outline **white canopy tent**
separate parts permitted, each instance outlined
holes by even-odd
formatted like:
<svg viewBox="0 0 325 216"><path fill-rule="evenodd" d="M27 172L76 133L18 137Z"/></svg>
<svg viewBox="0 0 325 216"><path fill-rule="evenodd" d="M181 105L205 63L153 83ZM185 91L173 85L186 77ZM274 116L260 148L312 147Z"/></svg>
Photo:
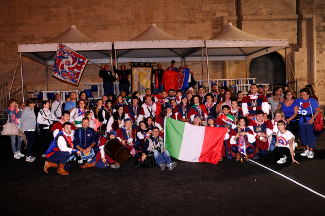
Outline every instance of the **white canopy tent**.
<svg viewBox="0 0 325 216"><path fill-rule="evenodd" d="M227 23L225 27L218 33L216 37L210 40L205 41L206 60L207 64L207 69L208 83L209 80L208 60L216 61L239 60L245 60L247 65L247 60L255 58L269 53L283 49L288 47L289 43L287 39L268 39L256 36L245 32L233 26L232 23ZM189 61L197 61L200 57L200 52L195 52L184 60ZM247 75L247 66L246 68L246 77Z"/></svg>
<svg viewBox="0 0 325 216"><path fill-rule="evenodd" d="M54 60L58 45L58 43L62 43L67 46L71 48L79 53L89 59L95 64L102 63L112 63L112 42L96 42L82 33L73 25L71 25L70 28L58 36L50 40L46 41L42 43L34 44L18 44L18 51L20 54L21 67L22 85L23 87L23 73L22 60L21 55L25 56L42 64L46 65L53 65Z"/></svg>
<svg viewBox="0 0 325 216"><path fill-rule="evenodd" d="M169 62L173 60L180 62L187 56L201 49L204 45L204 40L182 40L162 30L155 25L157 24L151 24L151 26L146 30L138 36L128 41L114 41L114 49L116 54L115 59L119 62Z"/></svg>

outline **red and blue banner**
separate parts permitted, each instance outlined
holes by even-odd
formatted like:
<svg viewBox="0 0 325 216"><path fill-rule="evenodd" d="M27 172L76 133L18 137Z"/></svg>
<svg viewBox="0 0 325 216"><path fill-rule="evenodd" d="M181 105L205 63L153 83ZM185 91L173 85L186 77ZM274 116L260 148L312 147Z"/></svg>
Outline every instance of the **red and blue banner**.
<svg viewBox="0 0 325 216"><path fill-rule="evenodd" d="M58 44L58 47L53 67L53 76L54 76L60 79L73 84L78 85L81 76L86 65L88 61L88 59L66 46L62 44Z"/></svg>

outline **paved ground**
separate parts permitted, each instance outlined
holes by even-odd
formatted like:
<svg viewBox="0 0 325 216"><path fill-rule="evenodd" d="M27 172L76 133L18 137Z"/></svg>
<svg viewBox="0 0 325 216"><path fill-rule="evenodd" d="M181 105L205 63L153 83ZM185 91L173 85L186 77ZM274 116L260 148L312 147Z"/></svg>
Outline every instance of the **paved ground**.
<svg viewBox="0 0 325 216"><path fill-rule="evenodd" d="M90 168L85 170L73 165L69 170L70 175L64 177L57 174L55 169L50 169L47 175L43 170L44 160L40 158L39 143L34 148L37 159L34 163L27 163L23 159L17 160L13 158L8 137L0 137L1 150L0 155L3 161L0 166L0 215L140 215L295 215L325 215L325 199L320 197L293 183L269 171L250 162L239 163L233 160L225 160L216 165L204 163L196 163L178 162L178 167L171 171L160 171L157 167L149 169L133 168L133 162L131 158L123 164L119 170ZM297 156L300 165L292 165L288 163L283 165L272 164L265 159L256 160L257 162L265 165L313 189L321 194L325 194L325 132L318 141L316 154L314 159L307 159Z"/></svg>

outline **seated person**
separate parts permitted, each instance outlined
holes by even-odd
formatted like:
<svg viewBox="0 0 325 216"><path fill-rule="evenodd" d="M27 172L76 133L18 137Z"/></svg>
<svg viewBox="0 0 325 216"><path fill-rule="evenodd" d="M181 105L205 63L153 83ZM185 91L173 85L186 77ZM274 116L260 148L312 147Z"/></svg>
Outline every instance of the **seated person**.
<svg viewBox="0 0 325 216"><path fill-rule="evenodd" d="M256 113L256 117L252 117L254 118L250 120L249 121L248 127L254 132L255 139L256 137L256 142L254 146L256 147L256 153L259 153L263 158L266 154L266 150L268 149L268 137L272 135L272 131L273 127L271 121L267 120L266 122L264 119L264 112L261 110L257 110ZM258 158L257 154L254 159Z"/></svg>
<svg viewBox="0 0 325 216"><path fill-rule="evenodd" d="M98 142L98 137L94 130L95 129L90 128L89 125L89 121L87 118L83 118L81 123L82 127L76 130L74 137L74 141L73 141L75 148L76 148L81 151L81 159L79 159L78 164L82 164L84 159L85 160L89 161L96 155L94 154L98 151L97 140Z"/></svg>
<svg viewBox="0 0 325 216"><path fill-rule="evenodd" d="M150 131L147 127L147 125L145 121L141 121L139 124L140 129L138 131L136 137L136 142L133 144L137 147L142 149L142 148L144 144L145 139L151 135L151 129Z"/></svg>
<svg viewBox="0 0 325 216"><path fill-rule="evenodd" d="M165 110L162 112L157 116L156 117L156 123L157 123L163 127L164 127L165 116L167 118L177 119L176 118L176 116L173 111L174 108L169 104L166 104L165 106Z"/></svg>
<svg viewBox="0 0 325 216"><path fill-rule="evenodd" d="M101 135L104 135L106 132L106 122L107 124L106 116L105 107L102 99L98 99L96 106L95 106L92 108L93 118L98 120L100 124L98 130Z"/></svg>
<svg viewBox="0 0 325 216"><path fill-rule="evenodd" d="M164 143L163 138L159 136L160 130L159 132L159 128L155 127L152 130L152 134L150 137L146 138L142 152L142 161L146 160L147 153L152 152L154 153L154 156L157 164L160 166L161 170L165 170L167 164L168 171L173 169L177 166L177 162L172 162L168 151L164 149Z"/></svg>
<svg viewBox="0 0 325 216"><path fill-rule="evenodd" d="M86 101L84 99L80 99L78 102L78 108L74 108L70 113L70 115L71 123L75 124L76 128L80 128L82 127L81 124L82 120L84 117L85 112L89 110L87 109L86 105Z"/></svg>
<svg viewBox="0 0 325 216"><path fill-rule="evenodd" d="M270 122L272 122L273 130L272 138L270 142L269 150L272 152L274 148L276 141L276 135L278 131L277 122L281 120L284 120L282 121L286 122L285 119L285 115L283 111L281 110L276 110L274 113L274 119Z"/></svg>
<svg viewBox="0 0 325 216"><path fill-rule="evenodd" d="M193 120L192 123L193 125L198 126L202 126L202 123L201 116L197 115L195 115Z"/></svg>
<svg viewBox="0 0 325 216"><path fill-rule="evenodd" d="M183 92L183 91L184 90L180 89L176 91L176 101L177 105L180 104L182 98Z"/></svg>
<svg viewBox="0 0 325 216"><path fill-rule="evenodd" d="M145 118L151 117L154 121L154 119L156 115L157 107L157 103L153 102L151 96L147 96L149 95L145 96L145 103L143 103L141 107L139 116L137 120L137 124Z"/></svg>
<svg viewBox="0 0 325 216"><path fill-rule="evenodd" d="M215 120L213 116L208 116L207 121L207 126L210 127L216 127L215 122Z"/></svg>
<svg viewBox="0 0 325 216"><path fill-rule="evenodd" d="M277 135L276 142L274 150L270 153L269 158L270 161L277 161L278 164L282 164L286 162L287 158L288 155L288 158L291 154L292 164L295 163L300 164L294 158L294 136L290 131L286 130L286 125L284 121L280 119L277 123L278 130Z"/></svg>
<svg viewBox="0 0 325 216"><path fill-rule="evenodd" d="M63 125L65 122L69 122L70 118L70 114L69 111L65 110L64 110L62 114L62 117L60 121L53 124L52 129L51 127L51 131L53 131L53 137L56 137L59 132L62 131ZM74 135L74 132L77 130L74 124L71 124L71 137L75 136Z"/></svg>
<svg viewBox="0 0 325 216"><path fill-rule="evenodd" d="M217 127L227 127L229 129L233 129L237 127L236 124L235 120L231 114L229 113L230 111L230 107L227 105L223 105L222 107L222 111L215 120L217 125Z"/></svg>
<svg viewBox="0 0 325 216"><path fill-rule="evenodd" d="M193 105L190 109L188 114L188 118L190 118L191 122L192 122L195 116L198 115L201 117L202 121L205 121L208 116L208 113L205 106L201 102L202 98L197 95L194 95L191 100Z"/></svg>
<svg viewBox="0 0 325 216"><path fill-rule="evenodd" d="M102 137L100 141L99 147L99 151L94 158L90 162L85 164L84 167L85 168L94 167L101 168L105 168L111 165L111 168L119 168L120 166L121 165L113 160L110 156L106 154L104 149L106 144L109 140L113 140L115 139L119 141L120 143L120 141L117 137L116 138L117 134L115 130L112 130L108 135L108 140L106 137Z"/></svg>
<svg viewBox="0 0 325 216"><path fill-rule="evenodd" d="M145 119L145 121L149 130L150 130L154 127L158 127L160 131L163 131L163 129L159 123L154 122L152 117L149 117Z"/></svg>
<svg viewBox="0 0 325 216"><path fill-rule="evenodd" d="M134 148L135 136L136 131L134 130L132 130L132 120L129 118L128 118L124 120L124 126L116 130L117 136L117 138L121 139L121 144L129 148L130 152L130 154L134 157L136 152Z"/></svg>
<svg viewBox="0 0 325 216"><path fill-rule="evenodd" d="M239 161L242 153L245 157L245 160L249 160L249 158L254 156L255 152L255 148L254 148L253 144L256 140L255 139L254 133L251 129L247 127L248 123L248 121L246 117L242 116L238 119L238 127L231 131L230 136L231 151L233 155L236 155L236 161Z"/></svg>
<svg viewBox="0 0 325 216"><path fill-rule="evenodd" d="M237 99L232 99L231 102L231 107L230 114L235 118L236 124L238 121L238 119L241 115L242 117L242 109L238 106L238 102Z"/></svg>
<svg viewBox="0 0 325 216"><path fill-rule="evenodd" d="M48 172L48 168L58 168L57 172L62 175L66 175L70 174L64 170L69 168L69 164L66 164L72 154L77 153L80 157L81 153L81 152L76 149L73 149L71 134L71 123L67 122L65 122L62 127L62 131L59 132L50 145L50 146L46 153L46 157L49 161L45 161L44 170L47 174Z"/></svg>
<svg viewBox="0 0 325 216"><path fill-rule="evenodd" d="M177 112L175 112L175 113L177 117L176 119L182 121L187 122L188 120L188 114L190 107L188 101L188 99L186 95L183 95L181 101L179 105L177 105Z"/></svg>
<svg viewBox="0 0 325 216"><path fill-rule="evenodd" d="M217 108L217 104L214 102L213 101L213 96L212 94L208 94L204 97L206 98L206 102L204 104L208 113L208 115L215 117L217 117L216 108Z"/></svg>
<svg viewBox="0 0 325 216"><path fill-rule="evenodd" d="M123 127L125 119L128 119L129 117L130 116L126 113L124 113L124 106L121 105L117 107L117 111L111 116L107 124L106 134L107 133L108 133L112 130L117 130L119 128Z"/></svg>
<svg viewBox="0 0 325 216"><path fill-rule="evenodd" d="M101 123L95 118L93 116L92 112L88 111L86 112L85 113L85 119L86 117L89 121L89 127L95 130L96 134L98 130L98 129L101 125Z"/></svg>

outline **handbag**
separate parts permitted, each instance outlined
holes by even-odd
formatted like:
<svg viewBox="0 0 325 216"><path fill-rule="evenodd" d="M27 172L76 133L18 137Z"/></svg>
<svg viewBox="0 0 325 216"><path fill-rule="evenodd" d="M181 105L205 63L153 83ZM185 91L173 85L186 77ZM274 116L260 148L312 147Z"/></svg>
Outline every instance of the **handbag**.
<svg viewBox="0 0 325 216"><path fill-rule="evenodd" d="M314 122L314 129L317 131L322 131L324 127L324 123L323 120L322 115L323 114L319 113Z"/></svg>
<svg viewBox="0 0 325 216"><path fill-rule="evenodd" d="M18 125L14 123L9 123L9 118L8 118L7 122L4 126L3 124L3 130L1 131L1 135L3 136L7 136L18 135Z"/></svg>

